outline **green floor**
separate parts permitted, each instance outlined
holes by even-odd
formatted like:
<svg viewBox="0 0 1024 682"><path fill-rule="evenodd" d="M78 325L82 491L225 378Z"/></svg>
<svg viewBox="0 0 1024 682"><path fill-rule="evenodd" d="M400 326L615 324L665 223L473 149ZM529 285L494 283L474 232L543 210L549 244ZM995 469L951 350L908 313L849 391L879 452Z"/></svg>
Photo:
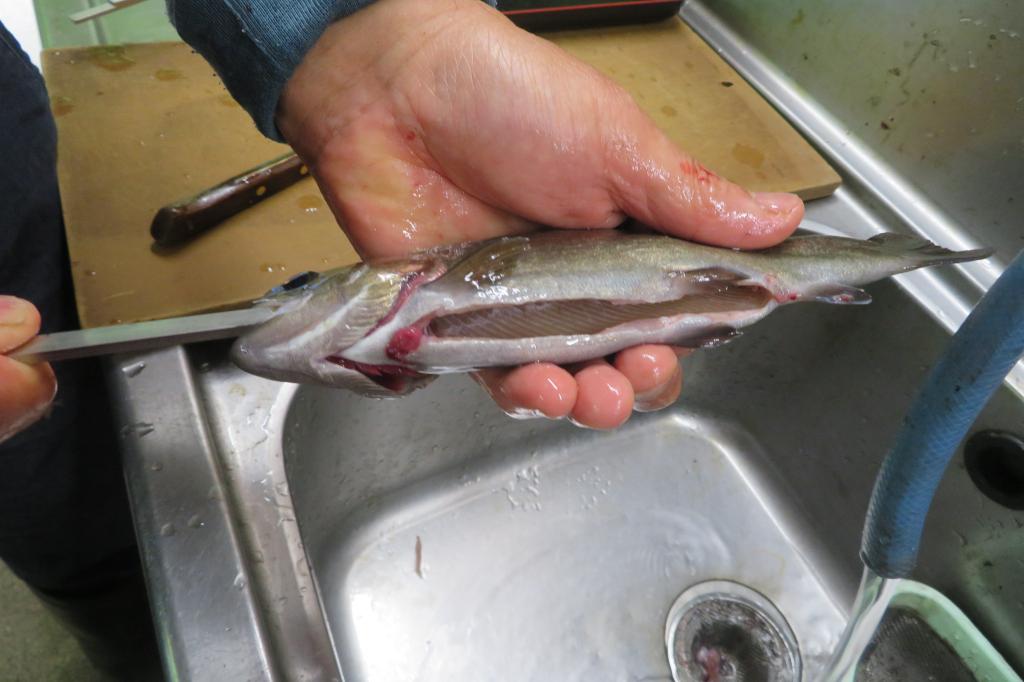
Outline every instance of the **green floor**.
<svg viewBox="0 0 1024 682"><path fill-rule="evenodd" d="M43 607L27 588L0 562L0 680L7 682L108 682L109 678L93 669L73 639Z"/></svg>

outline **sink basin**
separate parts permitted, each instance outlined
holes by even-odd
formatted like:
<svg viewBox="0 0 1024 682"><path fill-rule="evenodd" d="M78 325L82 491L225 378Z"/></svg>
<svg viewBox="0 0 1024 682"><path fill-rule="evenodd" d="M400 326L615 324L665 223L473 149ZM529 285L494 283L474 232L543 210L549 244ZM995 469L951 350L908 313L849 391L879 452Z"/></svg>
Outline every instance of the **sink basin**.
<svg viewBox="0 0 1024 682"><path fill-rule="evenodd" d="M941 314L929 314L915 295L942 281L925 272L871 285L871 306L796 305L782 308L723 348L695 353L683 361L686 383L681 401L665 411L635 417L614 433L582 430L566 422L509 419L465 376L446 377L404 399L378 402L341 391L272 382L244 374L229 364L224 344L208 344L119 358L111 370L124 437L126 475L168 670L179 680L343 680L347 682L413 680L671 680L665 621L679 596L710 580L743 585L773 606L792 632L807 682L815 681L841 633L860 575L859 538L874 477L919 384L949 339ZM1018 670L1024 666L1024 584L1019 579L1023 515L975 488L960 452L946 474L929 517L916 578L950 597ZM975 423L975 430L1024 432L1024 402L1004 386ZM854 199L843 192L811 206L811 217L859 235Z"/></svg>
<svg viewBox="0 0 1024 682"><path fill-rule="evenodd" d="M286 463L298 521L345 680L671 680L665 650L665 623L669 608L681 592L698 581L726 578L751 586L778 605L797 635L808 670L820 668L846 621L805 556L814 551L780 484L771 474L771 456L736 422L686 407L638 419L615 433L586 432L564 423L516 423L482 400L482 392L466 378L447 380L402 402L378 403L327 390L299 390L293 399L285 431Z"/></svg>

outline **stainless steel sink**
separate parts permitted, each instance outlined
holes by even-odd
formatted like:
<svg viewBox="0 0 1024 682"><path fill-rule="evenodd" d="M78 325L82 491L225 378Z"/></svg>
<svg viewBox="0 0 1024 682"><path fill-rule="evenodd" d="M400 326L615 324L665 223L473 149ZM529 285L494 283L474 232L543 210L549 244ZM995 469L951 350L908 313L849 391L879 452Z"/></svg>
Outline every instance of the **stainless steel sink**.
<svg viewBox="0 0 1024 682"><path fill-rule="evenodd" d="M169 676L181 680L536 681L670 680L665 621L678 595L700 582L722 579L747 585L777 607L795 635L807 682L813 681L839 636L858 582L860 531L875 474L918 384L984 285L998 275L998 262L910 274L870 287L876 301L868 307L794 306L782 309L724 348L698 353L685 360L686 386L680 403L661 413L637 416L616 433L584 431L563 422L510 420L466 377L444 378L406 399L381 403L336 391L274 383L243 374L228 364L225 346L214 344L118 358L109 367L124 438L125 468ZM941 485L926 531L917 578L949 596L1018 670L1024 670L1024 581L1020 580L1024 515L995 503L974 486L959 455ZM808 216L859 238L887 229L914 231L961 248L972 241L942 218L881 166L856 149L838 163L848 183L835 196L809 205ZM688 17L818 143L833 126L802 101L694 1ZM974 426L1024 434L1024 371L1019 368ZM836 134L826 147L840 155L854 143Z"/></svg>
<svg viewBox="0 0 1024 682"><path fill-rule="evenodd" d="M836 643L859 574L858 537L875 472L919 381L948 338L946 330L897 284L888 281L873 287L870 307L794 306L779 311L724 348L695 354L685 362L687 382L682 401L665 412L636 416L625 428L609 433L581 430L565 422L509 420L467 377L448 377L403 400L373 401L339 391L274 383L243 374L227 364L224 346L208 345L119 359L133 372L113 371L125 427L126 467L169 666L179 679L446 680L670 680L665 641L666 616L677 595L698 582L720 578L746 584L773 602L795 632L807 680L813 680ZM953 598L1019 667L1024 646L1024 585L1012 578L1020 563L1019 534L1024 517L987 500L955 466L943 485L927 531L919 577ZM979 427L1019 431L1024 423L1024 405L1005 388L979 421ZM842 215L843 194L816 206L815 213Z"/></svg>
<svg viewBox="0 0 1024 682"><path fill-rule="evenodd" d="M482 400L482 391L461 377L401 402L377 403L330 391L300 389L293 398L285 428L286 465L299 523L342 671L346 680L670 680L665 649L665 620L676 595L697 582L724 577L751 586L776 603L797 633L807 666L813 670L829 654L845 620L806 557L816 549L787 499L784 485L770 474L770 456L738 421L694 406L635 420L626 428L609 434L581 431L568 424L515 422Z"/></svg>

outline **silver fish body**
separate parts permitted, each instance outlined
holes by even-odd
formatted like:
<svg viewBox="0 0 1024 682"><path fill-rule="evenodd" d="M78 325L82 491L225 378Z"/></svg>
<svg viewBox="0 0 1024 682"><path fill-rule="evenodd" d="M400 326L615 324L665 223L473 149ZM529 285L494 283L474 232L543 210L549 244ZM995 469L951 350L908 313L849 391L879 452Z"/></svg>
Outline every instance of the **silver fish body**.
<svg viewBox="0 0 1024 682"><path fill-rule="evenodd" d="M278 315L236 341L232 358L245 371L275 379L344 387L372 396L397 396L424 385L436 374L541 361L568 363L592 359L642 343L663 343L687 347L706 347L724 343L783 304L813 300L838 304L867 304L871 297L857 286L921 267L979 259L991 255L988 250L953 252L915 237L887 233L865 240L820 236L799 236L762 251L741 251L704 246L661 235L599 230L591 231L550 231L422 251L407 259L356 265L322 277L300 290L286 293Z"/></svg>

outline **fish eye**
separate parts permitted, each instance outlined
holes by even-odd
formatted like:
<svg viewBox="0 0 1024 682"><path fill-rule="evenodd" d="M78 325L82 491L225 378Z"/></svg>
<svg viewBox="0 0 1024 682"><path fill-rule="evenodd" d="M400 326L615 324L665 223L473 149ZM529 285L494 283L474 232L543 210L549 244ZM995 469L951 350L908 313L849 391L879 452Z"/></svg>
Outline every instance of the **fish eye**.
<svg viewBox="0 0 1024 682"><path fill-rule="evenodd" d="M283 284L273 288L267 292L266 297L269 297L292 291L306 286L320 278L320 273L313 271L306 271L293 277Z"/></svg>

